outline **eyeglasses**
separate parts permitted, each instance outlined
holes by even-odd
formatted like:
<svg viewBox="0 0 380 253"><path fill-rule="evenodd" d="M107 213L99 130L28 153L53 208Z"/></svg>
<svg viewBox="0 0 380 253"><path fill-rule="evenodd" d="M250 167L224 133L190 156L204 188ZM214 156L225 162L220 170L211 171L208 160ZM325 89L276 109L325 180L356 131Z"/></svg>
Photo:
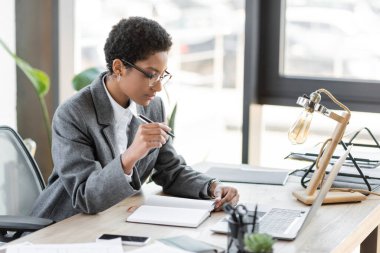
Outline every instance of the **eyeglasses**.
<svg viewBox="0 0 380 253"><path fill-rule="evenodd" d="M172 78L172 74L165 70L164 74L162 75L155 74L149 73L143 69L134 64L131 63L123 59L119 59L123 62L124 65L128 65L132 67L142 73L145 77L149 78L149 87L152 87L156 85L158 81L162 84L160 85L164 85Z"/></svg>

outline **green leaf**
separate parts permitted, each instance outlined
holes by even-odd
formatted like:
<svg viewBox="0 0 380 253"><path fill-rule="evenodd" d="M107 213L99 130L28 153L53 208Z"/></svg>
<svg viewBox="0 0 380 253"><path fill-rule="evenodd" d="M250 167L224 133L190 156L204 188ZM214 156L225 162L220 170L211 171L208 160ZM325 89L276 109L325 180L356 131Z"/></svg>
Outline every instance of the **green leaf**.
<svg viewBox="0 0 380 253"><path fill-rule="evenodd" d="M39 99L47 132L48 140L51 147L51 123L49 115L44 97L48 93L50 86L50 79L48 75L44 72L38 69L34 68L25 61L19 57L9 49L5 43L0 38L0 44L11 57L15 60L16 64L24 73L31 82L34 88Z"/></svg>
<svg viewBox="0 0 380 253"><path fill-rule="evenodd" d="M4 40L0 39L0 44L5 50L6 51L11 55L14 55L3 41Z"/></svg>
<svg viewBox="0 0 380 253"><path fill-rule="evenodd" d="M176 103L170 115L169 116L168 125L172 130L174 132L175 123L175 119L177 111L177 103Z"/></svg>
<svg viewBox="0 0 380 253"><path fill-rule="evenodd" d="M3 48L6 50L15 61L17 65L24 73L31 82L37 93L39 97L44 97L48 92L50 88L50 80L47 74L41 70L34 68L31 66L25 61L20 58L15 54L10 51L10 50L0 38L0 43Z"/></svg>
<svg viewBox="0 0 380 253"><path fill-rule="evenodd" d="M50 80L48 75L44 72L38 69L36 69L32 67L27 63L21 59L17 57L15 57L15 61L18 66L24 73L26 75L33 85L38 95L38 96L43 97L47 94L50 88Z"/></svg>
<svg viewBox="0 0 380 253"><path fill-rule="evenodd" d="M83 88L90 84L101 72L102 74L102 69L94 67L93 67L85 70L74 76L74 77L72 80L72 85L75 90L78 91Z"/></svg>
<svg viewBox="0 0 380 253"><path fill-rule="evenodd" d="M272 252L273 250L273 245L275 242L271 236L267 234L257 233L254 233L250 234L245 234L244 238L244 242L246 249L247 249L251 252L258 253L265 253Z"/></svg>

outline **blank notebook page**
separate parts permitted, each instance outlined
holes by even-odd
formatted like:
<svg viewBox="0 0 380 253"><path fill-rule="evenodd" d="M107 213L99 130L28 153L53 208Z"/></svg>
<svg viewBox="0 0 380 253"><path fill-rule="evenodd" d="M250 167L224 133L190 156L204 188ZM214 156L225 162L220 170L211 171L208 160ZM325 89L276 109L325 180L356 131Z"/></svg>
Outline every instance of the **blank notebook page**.
<svg viewBox="0 0 380 253"><path fill-rule="evenodd" d="M209 215L209 211L204 209L197 209L183 208L169 207L155 206L143 205L133 212L127 219L127 221L132 222L146 223L153 224L168 225L177 226L192 227L196 227L206 219Z"/></svg>

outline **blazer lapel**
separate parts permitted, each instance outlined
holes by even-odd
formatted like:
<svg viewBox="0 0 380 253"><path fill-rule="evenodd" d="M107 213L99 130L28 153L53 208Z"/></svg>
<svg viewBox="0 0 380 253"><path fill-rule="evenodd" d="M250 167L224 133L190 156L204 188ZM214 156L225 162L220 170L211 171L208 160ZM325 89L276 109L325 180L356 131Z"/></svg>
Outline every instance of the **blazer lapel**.
<svg viewBox="0 0 380 253"><path fill-rule="evenodd" d="M91 92L92 96L97 117L98 124L105 126L101 130L111 150L113 158L115 158L117 153L116 151L117 149L114 138L115 134L112 125L114 120L114 116L113 109L105 90L102 79L107 72L103 72L99 77L100 78L95 79L91 85Z"/></svg>
<svg viewBox="0 0 380 253"><path fill-rule="evenodd" d="M115 137L114 129L110 124L102 129L103 134L105 137L110 148L112 153L112 157L115 158L117 153L116 150L115 144L115 140L113 140L114 135Z"/></svg>

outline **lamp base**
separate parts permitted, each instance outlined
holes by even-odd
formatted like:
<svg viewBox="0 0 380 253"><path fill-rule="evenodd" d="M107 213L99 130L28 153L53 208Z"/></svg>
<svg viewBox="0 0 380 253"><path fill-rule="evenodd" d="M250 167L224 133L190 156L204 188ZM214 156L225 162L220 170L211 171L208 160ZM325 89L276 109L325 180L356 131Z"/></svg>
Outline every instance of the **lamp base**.
<svg viewBox="0 0 380 253"><path fill-rule="evenodd" d="M342 192L335 191L331 192L328 192L323 202L324 204L335 203L359 202L366 199L366 196L358 192ZM305 190L301 190L303 191L294 191L293 194L297 199L305 204L310 205L312 204L314 200L317 196L319 191L318 190L312 195L308 195Z"/></svg>

